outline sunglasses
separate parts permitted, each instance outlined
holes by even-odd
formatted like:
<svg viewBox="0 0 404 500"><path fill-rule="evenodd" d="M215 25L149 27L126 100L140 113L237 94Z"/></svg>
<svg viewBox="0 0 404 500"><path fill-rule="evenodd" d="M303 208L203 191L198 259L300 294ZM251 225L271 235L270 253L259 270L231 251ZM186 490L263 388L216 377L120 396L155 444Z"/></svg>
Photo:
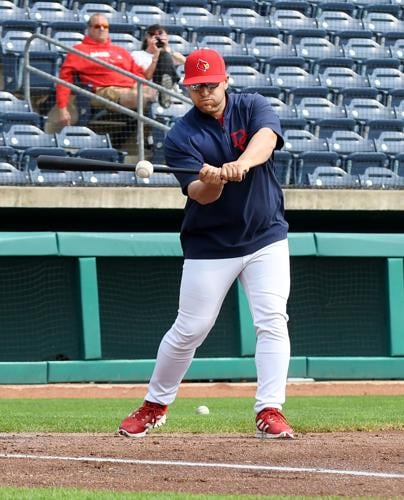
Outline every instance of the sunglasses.
<svg viewBox="0 0 404 500"><path fill-rule="evenodd" d="M199 83L201 84L197 84L189 85L189 88L193 91L198 91L205 87L209 90L213 90L217 88L220 84L221 83Z"/></svg>
<svg viewBox="0 0 404 500"><path fill-rule="evenodd" d="M101 28L105 29L109 29L109 25L107 24L95 24L91 26L92 28L97 29L101 29Z"/></svg>

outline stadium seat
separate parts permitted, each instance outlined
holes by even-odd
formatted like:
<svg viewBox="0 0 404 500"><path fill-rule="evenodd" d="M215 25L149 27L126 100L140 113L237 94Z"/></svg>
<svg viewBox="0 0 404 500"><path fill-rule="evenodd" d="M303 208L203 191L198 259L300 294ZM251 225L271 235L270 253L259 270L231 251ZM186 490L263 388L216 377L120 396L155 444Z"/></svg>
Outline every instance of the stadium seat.
<svg viewBox="0 0 404 500"><path fill-rule="evenodd" d="M295 10L283 9L279 9L270 15L270 25L279 29L284 37L290 35L294 31L298 29L313 29L317 28L317 22L315 18L309 17L299 11Z"/></svg>
<svg viewBox="0 0 404 500"><path fill-rule="evenodd" d="M37 127L33 125L16 124L11 126L3 132L5 145L10 147L16 150L18 154L18 163L21 169L28 170L36 168L36 158L40 155L66 156L66 152L57 146L55 134L47 134Z"/></svg>
<svg viewBox="0 0 404 500"><path fill-rule="evenodd" d="M158 102L151 104L151 117L157 121L167 124L172 124L177 118L181 117L191 109L192 105L184 102L178 99L173 98L169 107L166 108L161 106Z"/></svg>
<svg viewBox="0 0 404 500"><path fill-rule="evenodd" d="M397 154L394 159L393 166L393 170L394 172L402 177L404 177L404 151L403 153Z"/></svg>
<svg viewBox="0 0 404 500"><path fill-rule="evenodd" d="M23 75L22 69L24 53L27 41L32 37L33 33L28 31L10 30L3 35L1 41L1 56L3 65L4 81L4 90L14 93L22 90L23 82ZM30 43L29 54L29 59L30 65L52 75L56 76L57 72L59 57L56 51L51 51L48 43L40 39L35 39ZM53 83L49 80L30 73L30 85L32 89L44 90L53 88Z"/></svg>
<svg viewBox="0 0 404 500"><path fill-rule="evenodd" d="M297 156L297 160L295 164L294 181L297 185L308 185L308 175L314 172L317 167L334 167L339 166L339 158L338 153L326 151L313 151L309 149L299 153Z"/></svg>
<svg viewBox="0 0 404 500"><path fill-rule="evenodd" d="M26 9L22 7L17 6L14 2L7 0L0 0L0 26L2 34L10 30L36 31L39 25L37 21L29 18Z"/></svg>
<svg viewBox="0 0 404 500"><path fill-rule="evenodd" d="M343 51L345 56L354 59L362 68L368 59L386 59L391 57L390 49L378 43L374 39L361 37L362 38L350 38L342 42Z"/></svg>
<svg viewBox="0 0 404 500"><path fill-rule="evenodd" d="M389 158L384 153L378 152L355 152L347 155L345 163L345 168L348 173L355 175L363 174L368 167L381 168L389 168Z"/></svg>
<svg viewBox="0 0 404 500"><path fill-rule="evenodd" d="M265 72L267 63L274 57L292 57L296 56L296 51L293 45L284 43L280 38L268 36L254 36L249 41L247 46L248 54L253 55L257 60L259 64L259 68L261 72Z"/></svg>
<svg viewBox="0 0 404 500"><path fill-rule="evenodd" d="M389 92L395 89L404 89L404 73L397 69L393 68L376 68L368 75L369 81L371 86L377 89L383 96L386 103L388 99Z"/></svg>
<svg viewBox="0 0 404 500"><path fill-rule="evenodd" d="M268 16L263 16L254 10L246 8L230 8L221 14L223 25L231 28L232 31L236 33L237 40L241 40L241 34L248 28L266 28L271 27Z"/></svg>
<svg viewBox="0 0 404 500"><path fill-rule="evenodd" d="M186 8L195 7L199 7L206 8L207 2L203 0L171 0L168 2L164 2L167 4L166 7L167 8L161 7L164 10L166 10L171 13L172 12L176 12L182 7L188 7ZM143 0L140 0L136 3L143 4ZM133 4L136 2L132 2Z"/></svg>
<svg viewBox="0 0 404 500"><path fill-rule="evenodd" d="M297 86L299 87L292 88L289 93L289 101L288 99L289 104L298 104L303 98L308 97L319 97L329 99L332 95L327 87L317 86L308 87L302 86Z"/></svg>
<svg viewBox="0 0 404 500"><path fill-rule="evenodd" d="M337 130L332 133L330 137L326 140L328 144L329 151L337 152L341 157L346 159L346 156L354 152L375 152L375 146L373 140L369 140L364 138L356 132L349 130Z"/></svg>
<svg viewBox="0 0 404 500"><path fill-rule="evenodd" d="M293 170L293 156L288 151L278 150L274 150L274 159L275 175L279 182L282 186L286 186L290 184L292 180Z"/></svg>
<svg viewBox="0 0 404 500"><path fill-rule="evenodd" d="M0 91L0 129L2 130L8 125L20 123L31 124L41 128L42 124L42 119L39 114L30 110L30 107L26 100L17 98L14 94L4 91Z"/></svg>
<svg viewBox="0 0 404 500"><path fill-rule="evenodd" d="M352 175L349 174L340 167L332 166L318 166L312 173L308 173L307 176L308 184L312 187L320 187L337 188L346 187L350 188L359 186L359 180L358 176Z"/></svg>
<svg viewBox="0 0 404 500"><path fill-rule="evenodd" d="M136 182L138 186L151 187L163 186L166 187L178 187L179 183L174 174L170 173L154 173L148 178L137 178ZM165 166L163 165L156 165L157 166Z"/></svg>
<svg viewBox="0 0 404 500"><path fill-rule="evenodd" d="M72 31L83 32L85 28L85 24L79 20L78 14L74 11L67 8L59 2L49 1L39 1L33 3L31 7L28 10L30 19L35 20L39 25L42 33L48 35L52 32L57 31L60 29L66 30L68 29Z"/></svg>
<svg viewBox="0 0 404 500"><path fill-rule="evenodd" d="M320 139L310 132L306 130L299 130L289 129L284 131L284 149L289 152L293 154L299 154L305 151L328 151L328 147L326 139Z"/></svg>
<svg viewBox="0 0 404 500"><path fill-rule="evenodd" d="M198 37L197 33L197 29L203 26L210 29L223 26L222 20L218 15L214 14L207 9L202 7L195 7L191 6L190 7L182 6L179 10L171 15L171 23L182 27L185 33L188 33L185 37L189 41L195 42L196 38ZM159 22L163 25L168 23L167 19L166 22Z"/></svg>
<svg viewBox="0 0 404 500"><path fill-rule="evenodd" d="M0 161L0 185L25 185L30 184L30 178L27 172L20 170L13 165L6 162Z"/></svg>
<svg viewBox="0 0 404 500"><path fill-rule="evenodd" d="M277 66L271 76L273 85L276 85L288 92L292 89L296 87L316 87L320 85L320 79L316 76L310 73L304 69L300 67L290 66Z"/></svg>
<svg viewBox="0 0 404 500"><path fill-rule="evenodd" d="M185 56L189 55L194 49L196 47L183 37L181 35L172 33L168 33L168 37L170 48L171 46L172 51L176 52L180 52L180 53Z"/></svg>
<svg viewBox="0 0 404 500"><path fill-rule="evenodd" d="M125 33L115 32L110 34L111 42L115 44L123 47L129 52L137 50L141 50L141 46L142 42L130 33Z"/></svg>
<svg viewBox="0 0 404 500"><path fill-rule="evenodd" d="M270 2L266 2L271 5L269 5L269 13L271 14L279 10L292 10L301 12L308 16L312 14L312 7L311 3L305 0L273 0Z"/></svg>
<svg viewBox="0 0 404 500"><path fill-rule="evenodd" d="M345 106L347 117L351 118L357 121L360 126L360 132L363 136L368 133L367 127L370 121L375 120L389 120L395 117L395 112L393 108L386 107L379 101L375 99L361 98L354 98L347 104Z"/></svg>
<svg viewBox="0 0 404 500"><path fill-rule="evenodd" d="M41 185L60 186L79 186L83 184L83 176L81 172L69 171L60 171L54 170L50 171L46 170L40 170L37 166L29 171L30 183L37 186Z"/></svg>
<svg viewBox="0 0 404 500"><path fill-rule="evenodd" d="M404 132L404 120L394 118L388 119L378 119L374 118L376 119L370 120L367 124L367 134L368 138L372 139L380 136L381 133L385 131L389 132L393 132L395 131L400 132Z"/></svg>
<svg viewBox="0 0 404 500"><path fill-rule="evenodd" d="M389 169L383 168L375 168L369 167L363 174L359 176L361 187L372 187L387 188L404 187L404 177L399 177L396 173Z"/></svg>
<svg viewBox="0 0 404 500"><path fill-rule="evenodd" d="M279 117L281 119L293 119L297 118L297 115L295 106L286 104L278 98L274 97L267 97L267 99L273 109Z"/></svg>
<svg viewBox="0 0 404 500"><path fill-rule="evenodd" d="M369 86L368 79L364 76L357 73L353 70L349 68L331 66L333 67L326 67L319 75L321 85L329 88L334 94L336 99L340 91L349 87L354 88L365 88Z"/></svg>
<svg viewBox="0 0 404 500"><path fill-rule="evenodd" d="M81 43L85 35L83 33L74 31L55 31L52 35L52 37L55 42L59 42L69 48L76 44ZM52 49L56 50L63 55L67 53L66 49L57 45L52 44Z"/></svg>
<svg viewBox="0 0 404 500"><path fill-rule="evenodd" d="M0 161L4 163L9 163L16 167L18 167L18 162L19 158L18 151L11 146L8 146L4 145L4 139L2 136L2 139L0 147Z"/></svg>
<svg viewBox="0 0 404 500"><path fill-rule="evenodd" d="M345 108L337 105L325 98L321 97L303 97L300 102L296 104L296 112L298 117L306 120L310 125L311 132L315 132L315 125L319 120L330 119L338 119L346 117Z"/></svg>
<svg viewBox="0 0 404 500"><path fill-rule="evenodd" d="M328 10L330 11L323 11L317 18L318 27L326 30L333 41L339 33L346 30L352 31L356 30L358 31L363 29L363 25L361 20L353 17L348 14L348 13L340 11Z"/></svg>
<svg viewBox="0 0 404 500"><path fill-rule="evenodd" d="M327 38L315 37L303 37L295 45L297 55L304 58L309 64L310 70L313 71L314 69L315 62L320 59L341 57L344 56L343 48L331 42Z"/></svg>
<svg viewBox="0 0 404 500"><path fill-rule="evenodd" d="M116 162L122 160L122 153L116 149L112 147L111 141L108 134L98 134L87 127L83 126L65 126L60 132L56 133L56 142L57 146L64 149L68 154L85 158L100 159Z"/></svg>
<svg viewBox="0 0 404 500"><path fill-rule="evenodd" d="M404 33L404 21L397 18L393 15L389 13L383 12L368 12L363 18L362 20L364 28L373 32L376 37L380 40L386 32L393 32Z"/></svg>
<svg viewBox="0 0 404 500"><path fill-rule="evenodd" d="M388 45L392 57L398 59L403 59L404 53L404 33L403 33L401 38L394 40L392 44Z"/></svg>
<svg viewBox="0 0 404 500"><path fill-rule="evenodd" d="M100 185L105 186L133 186L137 184L137 180L134 173L130 172L121 171L117 170L118 171L102 172L97 171L91 172L83 172L82 177L83 175L83 185L88 186L96 186ZM117 168L119 168L119 164L117 164Z"/></svg>
<svg viewBox="0 0 404 500"><path fill-rule="evenodd" d="M404 120L404 100L402 100L399 104L393 107L397 120L398 119Z"/></svg>
<svg viewBox="0 0 404 500"><path fill-rule="evenodd" d="M265 75L262 73L251 67L247 67L231 65L227 67L227 71L229 76L229 84L231 89L237 92L241 91L244 87L251 86L258 86L271 85L271 81L270 77Z"/></svg>
<svg viewBox="0 0 404 500"><path fill-rule="evenodd" d="M333 132L338 131L356 131L357 129L355 120L348 118L332 118L328 119L327 118L323 119L320 119L315 123L314 130L315 135L320 138L325 138L330 137Z"/></svg>
<svg viewBox="0 0 404 500"><path fill-rule="evenodd" d="M237 64L241 64L249 66L253 66L258 65L255 56L247 54L247 48L243 45L234 41L233 39L228 36L214 35L206 35L197 42L198 48L210 48L218 51L223 57L227 65Z"/></svg>
<svg viewBox="0 0 404 500"><path fill-rule="evenodd" d="M394 157L404 151L404 132L396 131L382 131L379 136L374 138L374 140L376 151L384 153L389 156L391 161L394 162Z"/></svg>

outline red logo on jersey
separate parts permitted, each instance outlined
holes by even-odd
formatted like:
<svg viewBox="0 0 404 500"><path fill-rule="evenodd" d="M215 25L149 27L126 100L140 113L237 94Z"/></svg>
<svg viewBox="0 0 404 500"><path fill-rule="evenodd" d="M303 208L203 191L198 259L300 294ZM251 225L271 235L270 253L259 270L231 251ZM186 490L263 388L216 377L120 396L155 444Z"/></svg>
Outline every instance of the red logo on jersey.
<svg viewBox="0 0 404 500"><path fill-rule="evenodd" d="M210 66L208 62L201 59L198 59L197 64L197 69L201 71L206 72L209 68Z"/></svg>
<svg viewBox="0 0 404 500"><path fill-rule="evenodd" d="M241 129L231 133L231 137L233 145L236 149L243 151L246 149L248 136L246 131L243 129Z"/></svg>

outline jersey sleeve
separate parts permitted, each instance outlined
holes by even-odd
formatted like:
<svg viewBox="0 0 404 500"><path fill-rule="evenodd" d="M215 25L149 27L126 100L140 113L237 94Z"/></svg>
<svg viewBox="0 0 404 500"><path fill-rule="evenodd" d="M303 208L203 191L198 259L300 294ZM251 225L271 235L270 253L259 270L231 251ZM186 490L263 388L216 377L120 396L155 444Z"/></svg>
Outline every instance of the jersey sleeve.
<svg viewBox="0 0 404 500"><path fill-rule="evenodd" d="M256 94L255 93L250 112L249 129L249 135L253 135L262 128L270 128L278 137L275 149L281 149L284 143L282 133L281 126L279 118L267 100L261 94Z"/></svg>
<svg viewBox="0 0 404 500"><path fill-rule="evenodd" d="M174 140L172 137L181 138L181 134L176 133L172 128L165 140L165 157L168 168L189 168L195 170L195 174L182 174L176 173L175 175L182 188L182 192L187 196L187 186L192 182L198 179L198 174L204 162L203 158L198 151L191 147L189 143L185 143L184 140Z"/></svg>

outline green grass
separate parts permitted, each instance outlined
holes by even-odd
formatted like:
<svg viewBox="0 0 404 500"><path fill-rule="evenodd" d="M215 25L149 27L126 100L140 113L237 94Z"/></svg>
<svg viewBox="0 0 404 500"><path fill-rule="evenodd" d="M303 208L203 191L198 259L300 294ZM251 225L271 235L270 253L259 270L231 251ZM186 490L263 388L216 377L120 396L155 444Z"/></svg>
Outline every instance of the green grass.
<svg viewBox="0 0 404 500"><path fill-rule="evenodd" d="M122 418L141 403L141 400L121 399L0 399L0 432L115 432ZM284 407L284 411L296 432L375 431L398 429L404 429L404 398L391 396L348 396L346 397L290 397ZM253 398L194 398L192 399L179 399L171 406L167 423L160 432L205 433L254 433ZM195 408L202 404L207 405L210 409L210 415L195 415Z"/></svg>
<svg viewBox="0 0 404 500"><path fill-rule="evenodd" d="M1 500L40 500L44 499L55 500L64 500L68 499L83 500L169 500L254 500L261 499L304 500L332 500L342 498L334 496L308 497L296 496L275 496L229 495L211 495L195 494L173 493L155 493L103 492L99 491L93 492L70 488L61 489L57 488L0 488ZM361 497L364 500L372 500L373 497ZM359 497L354 497L358 500Z"/></svg>
<svg viewBox="0 0 404 500"><path fill-rule="evenodd" d="M0 399L0 432L91 432L114 433L122 418L141 403L139 399ZM348 397L289 397L284 409L286 415L297 432L367 431L404 430L404 398L391 396L350 396ZM210 433L254 433L253 398L195 398L193 399L179 399L171 406L167 423L162 429L153 432ZM236 495L196 495L176 493L134 493L89 491L67 488L0 488L0 500L59 500L63 499L88 500L123 500L127 499L144 500L226 500L235 499L252 500L261 498L291 500L334 500L342 497L260 496ZM201 404L207 405L210 409L210 415L196 415L195 410Z"/></svg>

